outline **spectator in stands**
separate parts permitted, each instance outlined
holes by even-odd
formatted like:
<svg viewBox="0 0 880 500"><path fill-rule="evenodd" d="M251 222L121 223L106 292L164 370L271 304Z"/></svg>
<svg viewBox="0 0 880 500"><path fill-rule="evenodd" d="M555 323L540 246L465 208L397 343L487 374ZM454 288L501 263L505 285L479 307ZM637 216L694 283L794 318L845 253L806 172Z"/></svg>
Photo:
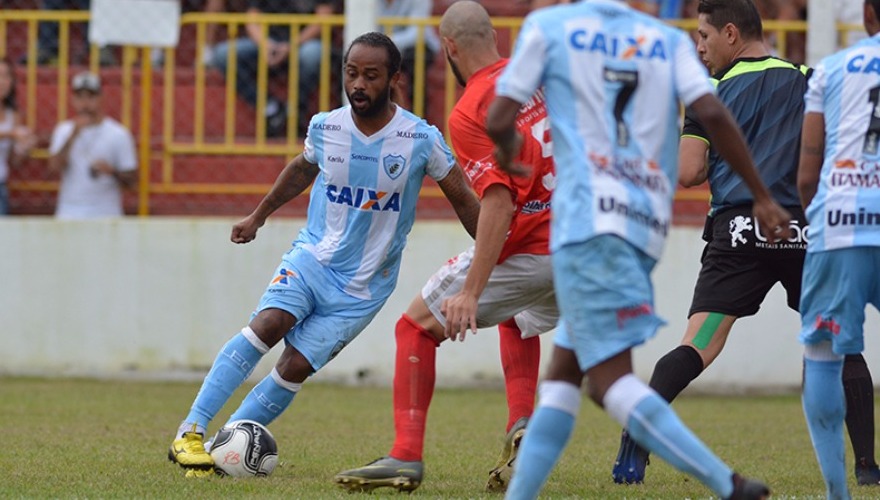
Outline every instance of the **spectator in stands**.
<svg viewBox="0 0 880 500"><path fill-rule="evenodd" d="M217 42L217 25L213 23L206 24L205 35L205 44L202 48L203 64L210 64L213 59L213 51L214 47ZM224 11L226 7L226 0L205 0L204 12L209 13L219 13Z"/></svg>
<svg viewBox="0 0 880 500"><path fill-rule="evenodd" d="M0 215L7 215L9 211L9 201L8 190L6 185L10 168L16 166L28 156L30 151L36 143L36 136L26 127L22 125L21 118L17 111L15 77L12 61L7 58L0 58Z"/></svg>
<svg viewBox="0 0 880 500"><path fill-rule="evenodd" d="M779 50L780 44L780 32L776 32L765 29L765 44L770 47L772 54L797 64L804 64L806 57L806 38L805 33L796 31L788 31L781 34L785 39L785 52ZM787 21L806 21L806 8L807 0L754 0L762 20Z"/></svg>
<svg viewBox="0 0 880 500"><path fill-rule="evenodd" d="M262 25L255 20L246 24L246 37L218 44L213 51L213 63L225 76L227 71L227 57L232 43L236 46L236 88L239 95L254 107L257 101L257 65L260 47L265 48L270 75L284 73L290 54L290 28L283 25L269 25L266 37ZM302 27L298 36L299 82L299 128L304 132L308 115L308 102L318 83L322 48L320 37L320 25L312 24ZM329 15L334 13L333 0L250 0L247 12L255 17L261 14L306 14ZM267 100L265 113L267 136L282 136L286 133L287 106L280 98L270 95Z"/></svg>
<svg viewBox="0 0 880 500"><path fill-rule="evenodd" d="M185 0L182 4L182 12L187 12L202 11L206 13L220 13L226 11L227 7L227 3L237 4L239 2L227 2L227 0ZM213 23L205 23L205 38L202 50L201 63L205 65L210 65L213 61L213 51L214 47L217 42L217 24ZM162 66L165 60L164 55L164 49L160 48L154 48L151 54L151 58L154 66Z"/></svg>
<svg viewBox="0 0 880 500"><path fill-rule="evenodd" d="M414 109L413 97L414 93L414 76L416 71L415 58L419 26L412 24L408 25L397 25L389 26L392 32L388 33L389 25L380 25L377 31L386 32L396 45L402 54L402 64L401 69L406 78L405 83L407 87L405 94L407 101L399 103L406 108ZM411 19L423 19L431 16L433 9L433 0L379 0L379 18L392 17L403 17ZM440 48L440 41L433 27L425 27L424 33L425 53L425 66L426 74Z"/></svg>
<svg viewBox="0 0 880 500"><path fill-rule="evenodd" d="M38 42L39 46L37 58L37 64L47 64L57 60L59 47L59 22L41 22L38 29ZM41 6L43 10L90 10L90 0L41 0ZM116 59L110 47L102 47L99 53L101 65L116 65ZM87 22L83 30L82 46L78 52L72 52L72 57L78 60L85 60L88 47L87 35L88 31Z"/></svg>
<svg viewBox="0 0 880 500"><path fill-rule="evenodd" d="M124 214L122 203L122 190L135 187L137 177L137 160L133 137L130 131L117 121L105 115L102 108L101 81L98 75L88 72L76 74L72 81L72 104L75 114L73 118L59 123L53 132L49 150L49 171L62 175L55 217L66 219L74 219L119 216Z"/></svg>

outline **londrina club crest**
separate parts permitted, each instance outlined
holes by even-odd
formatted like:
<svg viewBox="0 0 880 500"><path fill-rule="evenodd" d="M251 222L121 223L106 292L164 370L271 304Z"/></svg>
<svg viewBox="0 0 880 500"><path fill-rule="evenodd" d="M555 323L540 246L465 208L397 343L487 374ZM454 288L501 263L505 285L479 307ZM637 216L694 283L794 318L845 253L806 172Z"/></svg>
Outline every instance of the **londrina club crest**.
<svg viewBox="0 0 880 500"><path fill-rule="evenodd" d="M404 157L400 155L395 155L386 155L383 159L383 164L386 174L392 179L396 179L404 170L406 161Z"/></svg>

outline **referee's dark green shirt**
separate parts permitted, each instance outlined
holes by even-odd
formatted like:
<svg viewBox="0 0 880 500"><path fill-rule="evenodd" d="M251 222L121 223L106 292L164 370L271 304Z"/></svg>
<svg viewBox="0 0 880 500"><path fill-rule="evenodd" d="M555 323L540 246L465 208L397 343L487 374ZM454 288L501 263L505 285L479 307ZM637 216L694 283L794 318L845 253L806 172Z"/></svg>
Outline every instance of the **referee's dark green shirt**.
<svg viewBox="0 0 880 500"><path fill-rule="evenodd" d="M738 59L714 75L718 98L727 106L742 130L760 175L776 200L783 206L800 206L796 182L807 79L812 70L771 56L766 57ZM702 139L710 145L708 161L708 180L712 196L711 205L713 213L738 205L748 204L753 201L748 187L711 146L708 134L691 112L687 109L682 135Z"/></svg>

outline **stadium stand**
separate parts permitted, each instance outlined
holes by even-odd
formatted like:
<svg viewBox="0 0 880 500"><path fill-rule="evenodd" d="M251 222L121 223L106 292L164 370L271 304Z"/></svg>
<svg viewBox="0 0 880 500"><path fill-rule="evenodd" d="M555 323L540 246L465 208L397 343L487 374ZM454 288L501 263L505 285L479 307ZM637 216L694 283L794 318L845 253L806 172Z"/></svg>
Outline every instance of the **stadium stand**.
<svg viewBox="0 0 880 500"><path fill-rule="evenodd" d="M140 148L147 136L149 147L140 150L149 157L149 173L144 177L138 192L126 194L126 213L160 215L239 215L247 213L265 192L284 163L301 149L301 142L291 135L286 139L262 139L253 111L229 93L220 73L200 65L197 44L207 18L194 10L196 2L185 1L179 47L170 51L166 66L150 68L149 134L142 133L142 57L149 57L147 50L114 47L121 65L97 68L95 46L88 52L73 47L81 37L82 23L71 23L66 36L71 44L70 53L85 52L92 56L87 60L61 60L49 65L20 65L16 68L21 109L40 137L40 149L26 165L12 173L10 180L12 214L52 214L57 183L46 176L45 160L48 137L58 118L69 114L66 86L58 83L88 65L101 72L110 113L132 129ZM0 11L0 54L19 60L27 55L36 22L22 14L39 12L38 0L18 0L17 9ZM447 72L445 57L438 57L425 72L427 103L424 115L428 121L445 131L445 117L460 92ZM494 17L507 19L498 23L500 53L509 55L521 18L528 11L528 1L486 0L482 2ZM706 189L680 190L676 204L676 222L701 224L706 208ZM419 216L441 218L454 216L435 185L427 184L423 190ZM310 112L339 106L341 85L335 71L328 71L330 86L314 98ZM342 16L338 16L328 28L335 46L328 65L337 68L340 62ZM244 17L230 12L220 24L217 35L222 40ZM291 216L303 216L304 201L300 199L279 212ZM286 78L269 80L274 89L283 94L289 86ZM434 13L438 18L453 0L435 0ZM51 11L61 20L71 12Z"/></svg>

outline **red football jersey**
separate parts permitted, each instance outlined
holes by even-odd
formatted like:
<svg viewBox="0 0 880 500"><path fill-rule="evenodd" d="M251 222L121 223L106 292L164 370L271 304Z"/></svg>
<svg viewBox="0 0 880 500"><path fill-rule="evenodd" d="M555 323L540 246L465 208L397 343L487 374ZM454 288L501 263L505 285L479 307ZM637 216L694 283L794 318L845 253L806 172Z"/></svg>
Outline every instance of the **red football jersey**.
<svg viewBox="0 0 880 500"><path fill-rule="evenodd" d="M488 186L498 183L507 186L515 197L516 211L512 220L504 247L499 258L499 264L513 254L549 254L550 206L551 195L556 183L549 124L542 91L540 91L522 106L517 117L517 129L523 137L523 145L520 154L515 161L531 168L531 175L527 178L512 176L498 169L494 155L494 144L487 134L485 126L489 106L495 97L495 83L509 60L503 59L496 63L481 69L471 76L461 97L450 114L448 123L452 144L456 155L477 194L481 199Z"/></svg>

